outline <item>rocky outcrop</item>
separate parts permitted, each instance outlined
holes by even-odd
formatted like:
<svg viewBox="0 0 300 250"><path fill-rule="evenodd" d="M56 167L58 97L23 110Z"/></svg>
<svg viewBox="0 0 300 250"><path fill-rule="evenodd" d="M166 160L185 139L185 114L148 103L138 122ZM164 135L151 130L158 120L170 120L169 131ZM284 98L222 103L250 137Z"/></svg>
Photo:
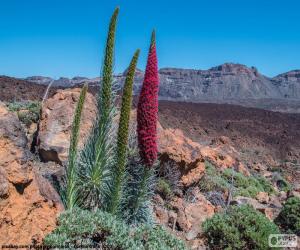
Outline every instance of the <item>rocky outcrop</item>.
<svg viewBox="0 0 300 250"><path fill-rule="evenodd" d="M299 99L300 93L300 70L293 70L295 71L290 71L286 73L281 74L271 79L272 83L279 89L281 96L288 99Z"/></svg>
<svg viewBox="0 0 300 250"><path fill-rule="evenodd" d="M46 162L49 161L53 161L61 164L67 161L69 145L71 128L76 105L80 92L80 88L74 88L76 89L59 90L55 95L44 102L42 109L38 135L38 149L42 160ZM94 97L88 93L86 99L84 106L81 123L79 147L81 147L91 128L96 114L96 102Z"/></svg>
<svg viewBox="0 0 300 250"><path fill-rule="evenodd" d="M300 99L300 77L299 70L297 70L282 74L272 78L267 77L259 73L257 69L253 67L248 67L244 65L231 63L227 63L205 70L198 70L174 68L163 68L159 70L160 82L160 90L159 95L160 99L181 101L196 102L239 103L248 104L244 100L252 100L256 106L258 103L254 100L279 99ZM83 77L75 77L71 79L62 77L56 80L48 77L35 76L26 78L26 80L35 83L48 85L50 82L54 86L67 87L71 87L80 85L84 83L88 83L93 86L99 85L101 78L94 78L90 79ZM134 93L138 94L142 84L144 74L142 70L137 70L135 78ZM126 72L115 76L116 84L116 88L120 88L124 83Z"/></svg>
<svg viewBox="0 0 300 250"><path fill-rule="evenodd" d="M231 167L238 164L237 160L229 155L223 153L221 149L217 147L213 148L214 147L205 146L193 141L189 138L185 136L183 132L179 129L164 129L159 125L159 145L160 159L162 162L170 160L175 161L179 167L181 174L181 183L186 187L188 187L195 183L199 182L205 171L205 166L204 162L207 160L213 163L220 168L226 168Z"/></svg>
<svg viewBox="0 0 300 250"><path fill-rule="evenodd" d="M165 201L160 198L156 196L154 200L154 214L158 222L173 231L173 233L187 241L190 246L196 245L198 248L202 244L198 242L200 237L203 232L201 226L204 221L209 218L215 213L216 209L200 192L198 188L193 188L185 198L176 196L172 200L168 205L169 210L166 207Z"/></svg>
<svg viewBox="0 0 300 250"><path fill-rule="evenodd" d="M4 104L0 102L0 197L0 245L7 244L25 244L40 243L43 237L55 228L56 224L56 216L62 208L58 194L45 178L35 169L34 164L35 164L27 147L26 137L18 119L15 114L8 112Z"/></svg>
<svg viewBox="0 0 300 250"><path fill-rule="evenodd" d="M252 198L240 196L235 197L231 202L230 204L233 205L239 205L237 206L244 205L249 205L253 207L255 209L259 211L265 215L268 219L273 220L277 217L282 207L281 203L279 202L277 197L274 196L273 199L270 204L266 204L265 200L261 203L260 201L261 195L257 196L258 200ZM274 199L276 199L275 203L274 200Z"/></svg>

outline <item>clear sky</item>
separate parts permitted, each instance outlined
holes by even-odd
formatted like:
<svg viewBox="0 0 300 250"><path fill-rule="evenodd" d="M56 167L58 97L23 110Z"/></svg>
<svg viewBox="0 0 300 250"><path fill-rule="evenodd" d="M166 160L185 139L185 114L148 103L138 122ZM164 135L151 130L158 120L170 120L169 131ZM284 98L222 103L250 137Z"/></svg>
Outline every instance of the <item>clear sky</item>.
<svg viewBox="0 0 300 250"><path fill-rule="evenodd" d="M175 67L201 69L206 69L227 62L241 63L250 66L256 66L261 73L272 76L294 69L300 69L300 0L167 0L58 0L0 0L0 74L21 77L33 75L43 75L57 78L61 76L72 77L77 75L95 77L100 74L101 64L103 54L105 37L110 16L116 6L120 6L115 63L115 72L122 72L127 66L135 49L140 48L142 52L138 67L144 70L151 31L154 27L157 32L157 42L159 62L159 67Z"/></svg>

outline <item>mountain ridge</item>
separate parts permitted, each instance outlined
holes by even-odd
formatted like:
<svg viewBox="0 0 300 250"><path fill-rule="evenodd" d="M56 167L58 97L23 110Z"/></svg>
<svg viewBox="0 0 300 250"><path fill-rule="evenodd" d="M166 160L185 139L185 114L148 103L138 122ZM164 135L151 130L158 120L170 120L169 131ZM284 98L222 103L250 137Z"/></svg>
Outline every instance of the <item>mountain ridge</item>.
<svg viewBox="0 0 300 250"><path fill-rule="evenodd" d="M300 70L292 70L278 75L274 77L268 77L262 74L254 67L248 67L242 64L230 63L225 63L206 70L184 69L167 67L159 69L160 84L159 99L178 102L207 103L225 103L276 111L296 113L300 113ZM99 87L101 77L90 78L79 76L71 78L62 77L58 79L53 79L49 77L37 76L33 76L22 79L27 82L45 86L51 83L53 88L61 88L80 87L83 83L88 83L91 89L95 89ZM144 74L143 70L137 69L134 80L134 95L138 95L142 85ZM124 83L127 70L114 76L116 90L120 90Z"/></svg>
<svg viewBox="0 0 300 250"><path fill-rule="evenodd" d="M225 63L206 70L196 69L189 69L166 67L159 69L160 83L160 98L170 100L175 99L178 101L188 101L195 102L212 100L241 99L262 99L266 98L277 99L300 99L300 70L292 70L278 75L274 77L268 77L262 74L254 67L248 67L242 64L230 63ZM47 85L51 83L53 86L66 87L71 87L85 83L93 85L99 85L101 77L89 78L80 76L76 76L72 78L61 77L58 79L53 79L49 77L37 76L33 76L23 79L30 82ZM144 72L138 69L135 75L135 80L134 93L138 94L143 80ZM123 73L115 75L116 86L120 88L124 83L126 73L126 69Z"/></svg>

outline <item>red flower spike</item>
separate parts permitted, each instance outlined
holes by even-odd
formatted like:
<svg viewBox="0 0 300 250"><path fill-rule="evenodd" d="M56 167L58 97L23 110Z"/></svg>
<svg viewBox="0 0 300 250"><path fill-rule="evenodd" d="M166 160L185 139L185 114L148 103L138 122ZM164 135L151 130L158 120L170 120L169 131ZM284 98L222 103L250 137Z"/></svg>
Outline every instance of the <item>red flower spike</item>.
<svg viewBox="0 0 300 250"><path fill-rule="evenodd" d="M137 126L138 140L139 150L140 156L144 164L151 168L157 158L157 130L158 108L158 94L159 82L157 60L155 40L155 32L153 31L151 39L151 43L149 51L146 69L143 84L140 95L137 110Z"/></svg>

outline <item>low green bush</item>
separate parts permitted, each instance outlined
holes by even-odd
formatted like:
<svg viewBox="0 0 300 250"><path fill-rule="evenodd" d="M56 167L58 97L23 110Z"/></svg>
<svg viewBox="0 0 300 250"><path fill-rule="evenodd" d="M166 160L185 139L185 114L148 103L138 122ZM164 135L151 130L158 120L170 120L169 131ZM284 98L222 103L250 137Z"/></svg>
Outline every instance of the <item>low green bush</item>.
<svg viewBox="0 0 300 250"><path fill-rule="evenodd" d="M270 194L275 192L273 187L271 183L262 176L250 176L248 177L231 169L226 169L223 171L217 171L215 167L211 164L209 162L206 166L206 172L202 179L200 180L199 185L200 190L203 192L219 191L224 192L229 189L232 184L233 188L233 196L239 196L237 195L248 197L254 197L260 192L266 192Z"/></svg>
<svg viewBox="0 0 300 250"><path fill-rule="evenodd" d="M278 173L280 172L276 172L273 174L272 181L275 183L279 190L286 192L290 191L292 187L290 183L282 176L283 174Z"/></svg>
<svg viewBox="0 0 300 250"><path fill-rule="evenodd" d="M275 223L285 232L290 233L294 233L300 236L300 199L296 197L292 197L287 200L278 216L275 220Z"/></svg>
<svg viewBox="0 0 300 250"><path fill-rule="evenodd" d="M59 218L59 226L50 234L45 237L44 244L48 246L56 246L74 248L82 244L100 248L103 247L107 247L110 249L130 249L134 250L139 249L150 249L148 250L169 249L186 249L183 242L164 230L161 226L154 226L144 225L137 227L131 227L122 221L118 220L114 215L100 210L92 211L78 209L74 209L62 213Z"/></svg>
<svg viewBox="0 0 300 250"><path fill-rule="evenodd" d="M202 192L204 192L219 191L224 192L229 189L230 185L227 180L222 177L221 175L211 163L207 162L205 162L205 165L206 169L205 174L201 179L199 183L199 187Z"/></svg>
<svg viewBox="0 0 300 250"><path fill-rule="evenodd" d="M205 221L203 225L204 233L208 241L210 249L220 249L235 250L241 249L250 250L260 250L269 249L268 242L268 238L270 234L275 234L279 233L279 229L274 223L270 221L261 213L257 211L252 207L248 205L230 207L226 212L216 214L211 218Z"/></svg>
<svg viewBox="0 0 300 250"><path fill-rule="evenodd" d="M230 183L233 177L233 186L235 187L234 192L234 196L238 196L239 195L249 197L255 197L258 193L259 192L266 192L270 194L274 192L274 190L270 182L265 179L264 177L260 176L251 176L247 177L242 174L235 171L231 169L227 169L222 173L222 177L226 179L226 181Z"/></svg>
<svg viewBox="0 0 300 250"><path fill-rule="evenodd" d="M161 196L162 194L162 197L166 199L171 197L173 194L173 192L169 183L167 180L161 177L158 180L156 188L156 190Z"/></svg>
<svg viewBox="0 0 300 250"><path fill-rule="evenodd" d="M27 126L30 126L32 122L33 123L34 123L38 122L40 114L41 104L40 102L34 101L28 101L24 102L12 102L7 104L8 107L10 111L15 112L17 113L19 120Z"/></svg>

